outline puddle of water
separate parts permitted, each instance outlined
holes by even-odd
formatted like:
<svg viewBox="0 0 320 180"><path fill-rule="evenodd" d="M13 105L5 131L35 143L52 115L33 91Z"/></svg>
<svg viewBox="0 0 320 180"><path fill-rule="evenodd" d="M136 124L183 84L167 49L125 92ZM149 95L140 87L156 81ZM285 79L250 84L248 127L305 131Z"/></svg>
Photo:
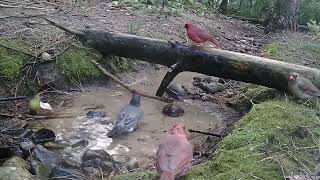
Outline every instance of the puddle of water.
<svg viewBox="0 0 320 180"><path fill-rule="evenodd" d="M119 88L109 89L96 88L95 90L88 93L79 94L73 98L72 106L64 109L59 113L62 117L64 113L75 118L61 118L46 120L45 125L57 133L59 138L64 142L70 145L82 139L90 140L87 148L92 149L103 149L112 154L123 154L136 158L141 166L147 167L153 165L153 160L149 157L154 157L162 136L164 135L164 131L171 127L175 122L180 121L185 123L188 128L206 131L209 128L214 128L216 124L214 117L192 105L183 102L177 103L185 109L185 114L180 117L168 117L161 112L166 103L160 101L142 97L142 105L144 112L143 127L128 135L113 139L107 137L107 133L111 129L116 118L121 108L130 102L131 96L128 92L123 91ZM82 154L86 149L82 148L72 148L71 146L64 149L62 155L70 157L79 162ZM106 113L106 117L89 119L85 116L89 109L97 106L101 107L95 111L101 111ZM199 139L195 138L192 140L196 144Z"/></svg>

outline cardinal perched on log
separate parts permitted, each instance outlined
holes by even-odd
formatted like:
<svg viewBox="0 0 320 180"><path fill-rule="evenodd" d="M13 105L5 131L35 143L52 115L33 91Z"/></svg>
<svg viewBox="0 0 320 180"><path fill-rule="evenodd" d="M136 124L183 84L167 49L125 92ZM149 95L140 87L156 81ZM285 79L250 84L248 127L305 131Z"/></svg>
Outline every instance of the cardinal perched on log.
<svg viewBox="0 0 320 180"><path fill-rule="evenodd" d="M320 96L320 92L318 88L308 79L301 76L297 73L293 72L294 73L290 73L288 80L288 86L291 93L296 97L303 100L307 100L312 98L314 97L318 97Z"/></svg>
<svg viewBox="0 0 320 180"><path fill-rule="evenodd" d="M141 121L143 117L143 109L141 108L140 99L141 98L139 95L133 94L130 102L131 103L122 108L122 109L119 114L116 122L112 130L108 132L107 136L111 138L114 137L126 134L133 131L137 128Z"/></svg>
<svg viewBox="0 0 320 180"><path fill-rule="evenodd" d="M189 22L185 24L185 27L187 31L187 36L195 43L200 43L211 42L217 47L221 49L223 49L222 45L221 45L209 31L200 25L198 24L194 24Z"/></svg>
<svg viewBox="0 0 320 180"><path fill-rule="evenodd" d="M192 146L188 141L186 135L187 137L186 126L182 123L176 123L166 134L163 141L159 146L156 157L156 168L158 173L161 174L160 180L174 180L175 176L183 176L187 174L192 168L191 161L193 157L193 153Z"/></svg>

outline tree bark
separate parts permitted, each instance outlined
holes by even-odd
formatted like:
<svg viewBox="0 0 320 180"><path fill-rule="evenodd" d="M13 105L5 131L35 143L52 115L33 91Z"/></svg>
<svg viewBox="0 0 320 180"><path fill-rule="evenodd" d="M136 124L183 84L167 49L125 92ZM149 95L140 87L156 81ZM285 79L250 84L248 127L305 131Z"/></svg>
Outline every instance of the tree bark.
<svg viewBox="0 0 320 180"><path fill-rule="evenodd" d="M297 31L298 27L298 16L300 4L300 0L277 0L277 2L275 11L269 15L269 20L267 28L268 28L268 31L273 31L277 29L282 29L294 31Z"/></svg>
<svg viewBox="0 0 320 180"><path fill-rule="evenodd" d="M228 0L222 0L222 1L219 7L219 10L222 14L226 14L227 12L227 10Z"/></svg>
<svg viewBox="0 0 320 180"><path fill-rule="evenodd" d="M227 79L231 79L260 85L281 90L287 90L287 80L290 72L296 72L309 79L320 89L320 70L299 65L287 63L260 57L223 50L213 49L206 49L192 46L181 43L143 37L119 33L115 33L106 31L86 30L75 32L64 27L51 22L52 24L70 33L74 33L83 44L92 47L104 55L113 55L135 59L163 65L169 67L178 62L180 62L170 75L170 79L180 72L187 71L196 72L208 75ZM161 96L162 94L156 94Z"/></svg>

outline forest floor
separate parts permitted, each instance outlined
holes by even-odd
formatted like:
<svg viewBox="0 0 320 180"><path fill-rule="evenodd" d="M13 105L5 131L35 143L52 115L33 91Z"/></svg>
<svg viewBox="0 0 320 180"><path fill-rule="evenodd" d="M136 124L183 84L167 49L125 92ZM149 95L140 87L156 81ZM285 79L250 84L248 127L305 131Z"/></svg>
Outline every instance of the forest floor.
<svg viewBox="0 0 320 180"><path fill-rule="evenodd" d="M185 33L184 24L189 21L201 24L209 29L227 50L265 57L311 67L320 68L320 38L304 32L282 32L265 34L262 26L252 24L225 16L216 14L206 14L202 16L187 11L179 14L162 12L158 9L147 9L137 8L128 3L109 2L75 5L70 3L58 4L42 1L38 3L30 3L26 6L34 8L2 8L0 12L0 44L37 56L43 52L50 52L53 56L61 54L73 41L60 30L48 24L42 17L50 19L72 29L93 29L113 31L160 39L175 41L185 41ZM310 126L315 125L302 118L304 113L314 119L314 108L306 107L291 101L285 103L286 97L285 92L275 92L268 88L232 81L225 91L213 95L227 108L234 108L238 112L230 111L230 115L224 115L229 127L227 131L231 130L230 126L241 117L248 107L253 105L254 109L242 119L240 123L231 134L220 145L215 160L197 168L190 177L228 179L232 177L251 179L255 177L272 177L276 179L282 174L281 168L288 166L284 162L285 156L281 159L279 154L286 154L283 150L277 151L278 146L267 150L261 147L261 141L270 140L270 136L276 134L275 140L278 144L286 142L287 138L278 139L284 134L271 132L275 126L282 130L286 130L291 122L297 122L288 128L295 133L295 128L306 125ZM148 76L164 68L160 66L140 62L134 64L133 71L118 73L123 81L130 83L132 79L137 79L142 76ZM27 111L25 100L16 105L1 104L1 113L22 114L22 111ZM5 76L14 75L16 70L11 68L18 64L18 72L26 61L12 65L5 62L0 58L0 73L9 72ZM20 90L15 89L15 84L8 87L1 84L0 96L10 96L7 90L12 90L14 96ZM255 164L261 160L275 155L279 155L279 159L271 158L276 165L265 163ZM27 42L28 46L9 43L17 40ZM199 163L212 158L216 145L208 157L200 159ZM13 125L3 120L1 129L5 129ZM264 129L263 124L268 128L268 121L265 125L263 121L270 119L270 129ZM253 160L251 165L245 165L238 161L248 161ZM257 105L262 102L277 96L277 100L273 100ZM238 156L253 158L248 160L241 160ZM8 82L8 77L0 76L4 82ZM292 112L296 112L296 117L288 116ZM203 102L201 106L210 106L207 102ZM315 145L308 141L310 149ZM238 170L226 167L236 167L241 166ZM84 73L78 76L92 76ZM304 167L307 163L303 162L299 165ZM300 158L294 157L296 161L301 162ZM258 157L262 152L266 154L262 157ZM309 164L305 166L314 167L313 163ZM311 167L308 173L314 172ZM283 124L275 124L281 120ZM79 72L82 67L74 70ZM222 108L219 113L226 111ZM63 70L68 71L70 66ZM314 128L308 131L315 132ZM76 79L76 85L80 82ZM84 80L81 84L87 84ZM256 149L254 146L259 142ZM283 174L291 174L287 172Z"/></svg>

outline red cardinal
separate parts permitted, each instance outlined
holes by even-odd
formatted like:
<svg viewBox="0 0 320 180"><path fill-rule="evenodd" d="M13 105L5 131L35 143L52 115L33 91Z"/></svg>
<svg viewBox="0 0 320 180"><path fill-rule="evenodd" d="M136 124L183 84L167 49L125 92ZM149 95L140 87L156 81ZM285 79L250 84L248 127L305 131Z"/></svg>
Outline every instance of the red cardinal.
<svg viewBox="0 0 320 180"><path fill-rule="evenodd" d="M223 49L222 45L220 45L220 44L208 30L201 26L197 24L187 23L186 22L185 27L187 31L187 35L193 42L198 43L212 42L213 44L222 49Z"/></svg>
<svg viewBox="0 0 320 180"><path fill-rule="evenodd" d="M161 174L160 180L174 180L175 176L183 176L187 174L192 168L191 161L193 157L193 153L192 146L188 141L186 136L187 134L185 125L182 123L177 123L167 132L163 141L159 146L156 157L156 168L158 173Z"/></svg>

